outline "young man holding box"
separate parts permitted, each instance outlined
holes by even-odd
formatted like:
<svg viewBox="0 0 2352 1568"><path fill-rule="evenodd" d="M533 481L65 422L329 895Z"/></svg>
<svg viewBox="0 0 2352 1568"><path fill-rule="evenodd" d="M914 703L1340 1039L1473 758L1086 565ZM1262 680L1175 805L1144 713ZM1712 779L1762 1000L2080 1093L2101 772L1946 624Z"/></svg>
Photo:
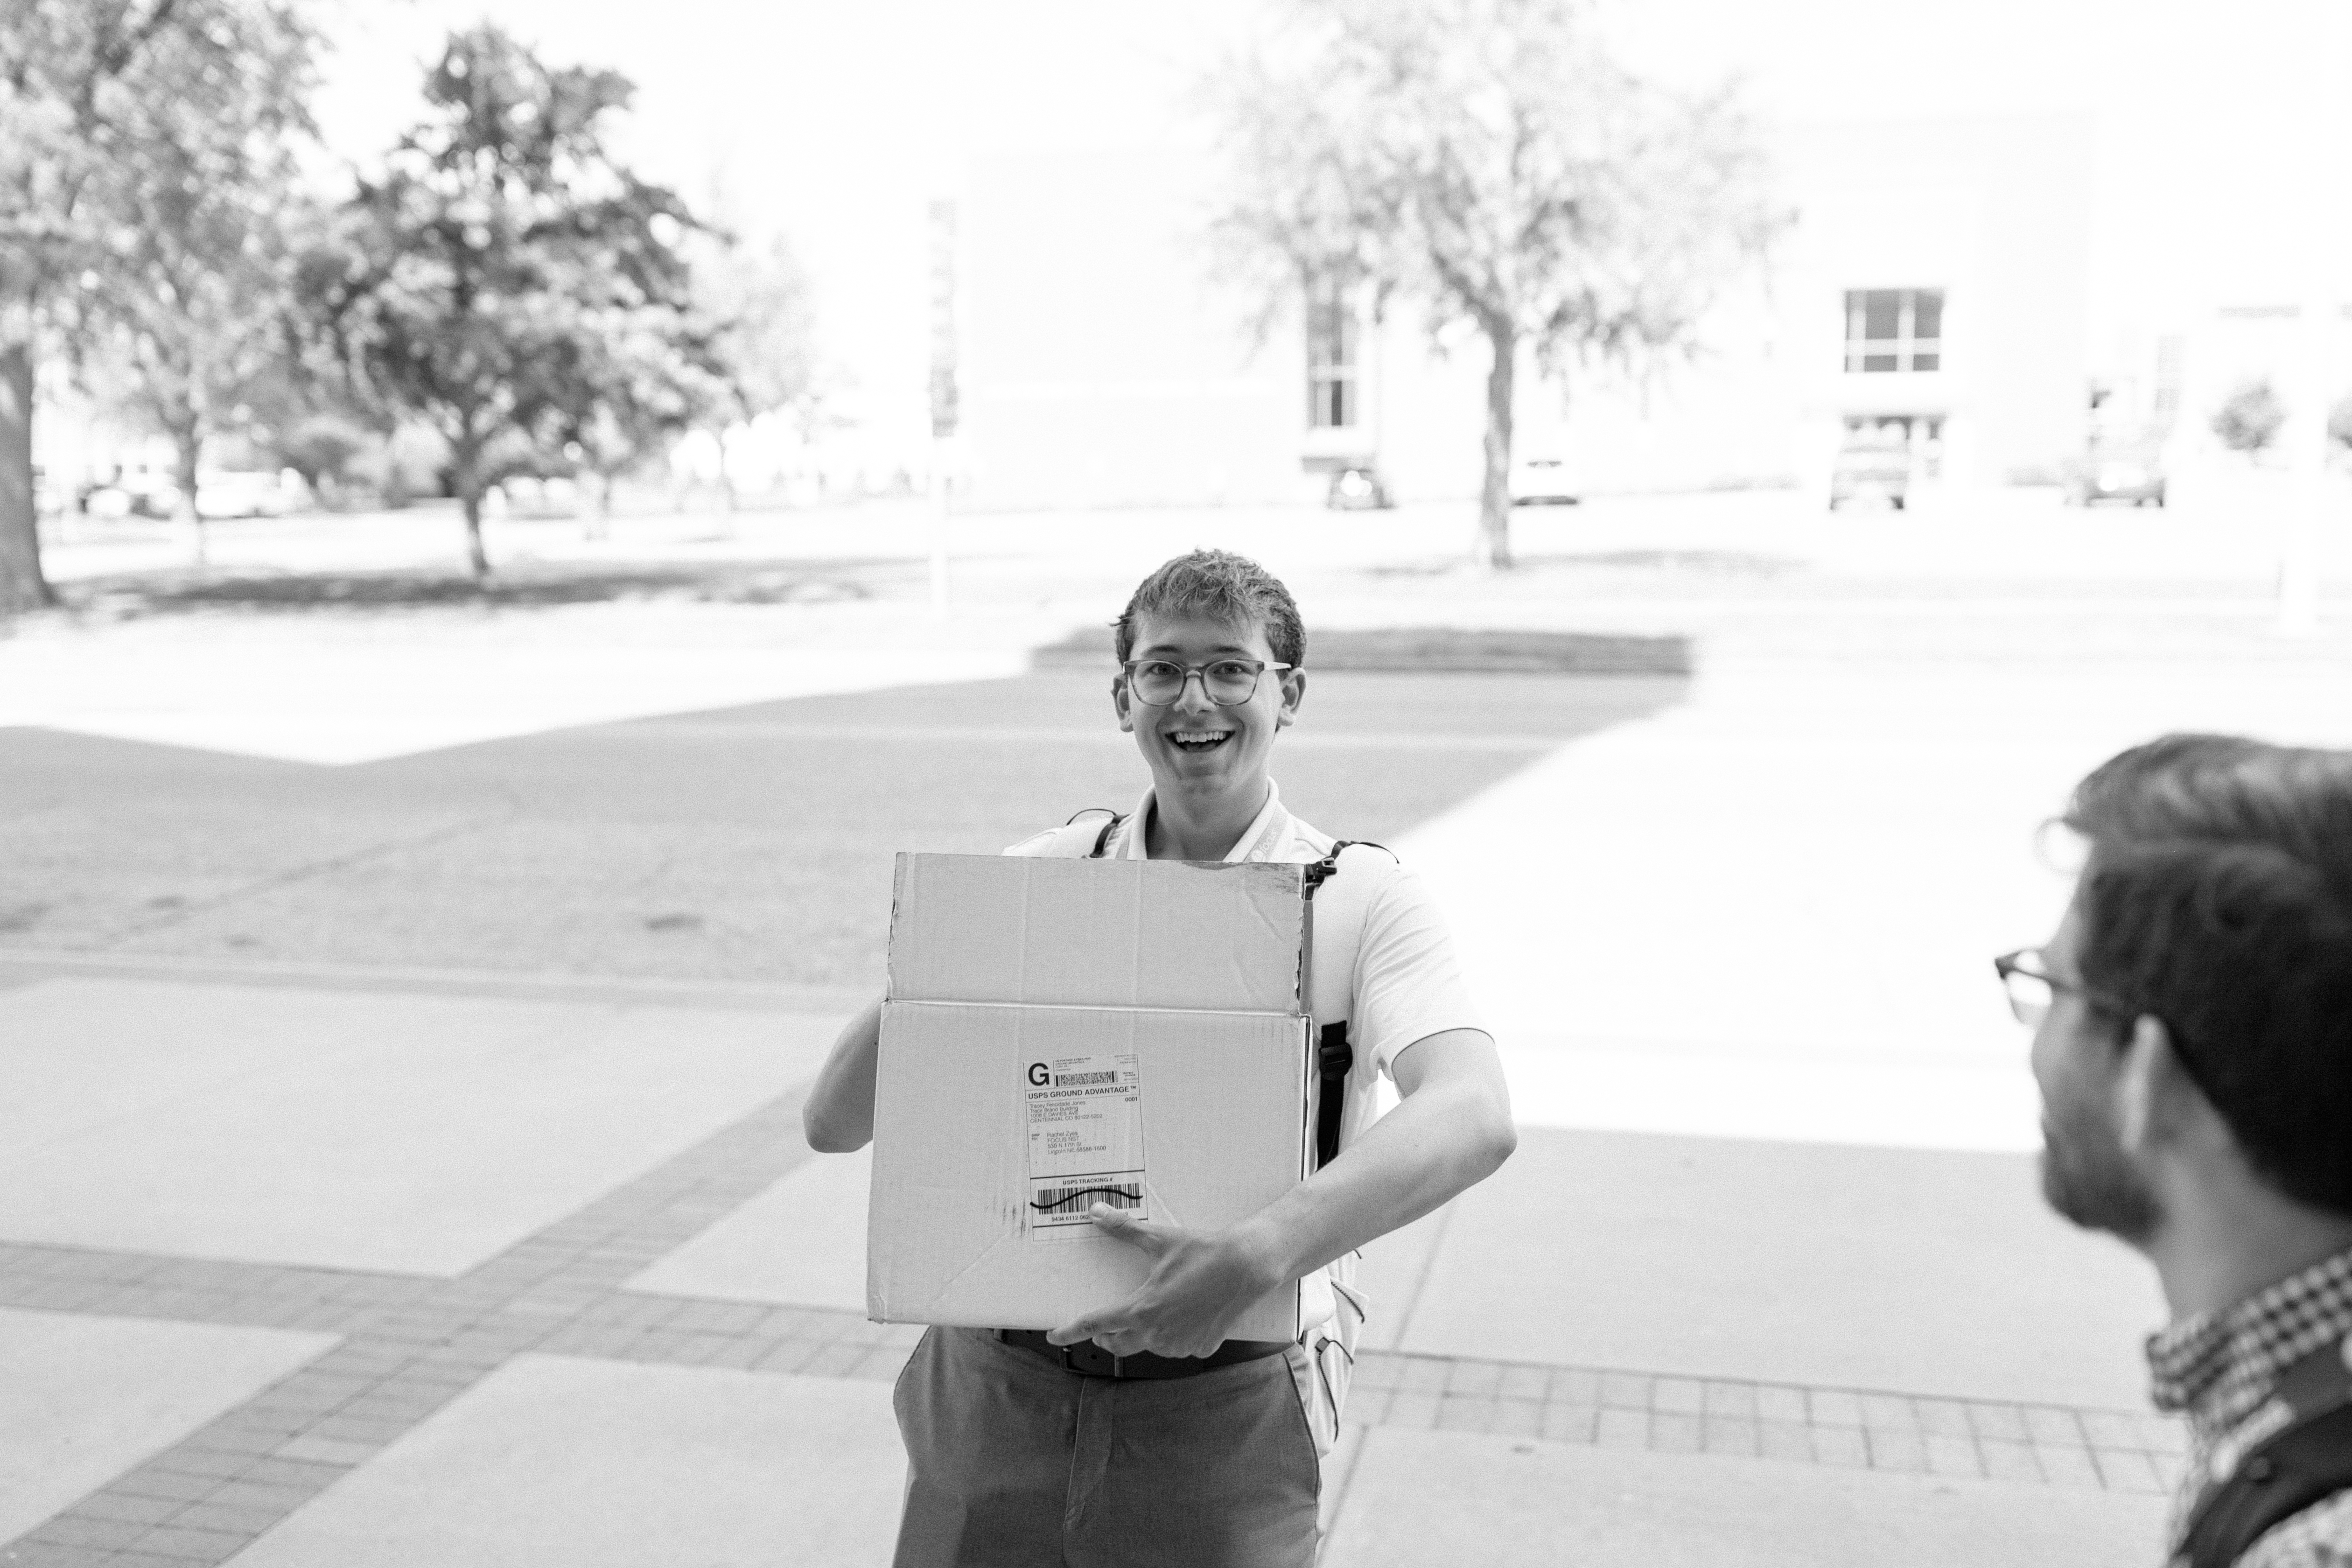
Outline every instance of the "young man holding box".
<svg viewBox="0 0 2352 1568"><path fill-rule="evenodd" d="M1169 1563L1185 1568L1307 1568L1315 1555L1320 1459L1330 1451L1366 1304L1353 1284L1356 1249L1439 1206L1498 1167L1516 1142L1496 1050L1471 1008L1444 925L1416 879L1385 853L1351 848L1318 898L1314 972L1346 978L1343 1005L1355 1066L1345 1079L1337 1156L1259 1214L1220 1230L1194 1230L1096 1207L1093 1222L1150 1258L1148 1279L1131 1298L1045 1333L933 1327L917 1348L894 1397L910 1469L897 1568ZM1113 709L1151 770L1152 784L1132 813L1098 828L1045 832L1007 852L1208 861L1321 862L1334 855L1334 841L1286 810L1267 769L1274 741L1296 719L1306 690L1303 626L1287 590L1255 563L1223 552L1197 552L1167 563L1141 584L1118 624ZM851 1152L872 1139L880 1006L875 1004L846 1026L807 1102L804 1126L818 1151ZM1307 1280L1316 1318L1297 1343L1229 1340L1226 1331L1251 1302L1291 1280ZM1397 1084L1399 1107L1375 1122L1374 1081L1384 1072Z"/></svg>

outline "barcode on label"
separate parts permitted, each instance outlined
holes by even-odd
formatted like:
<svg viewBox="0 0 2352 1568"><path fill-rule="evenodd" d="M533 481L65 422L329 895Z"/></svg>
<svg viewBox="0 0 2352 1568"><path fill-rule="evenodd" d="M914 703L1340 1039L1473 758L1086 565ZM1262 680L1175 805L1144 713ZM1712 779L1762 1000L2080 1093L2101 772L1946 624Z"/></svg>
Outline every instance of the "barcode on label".
<svg viewBox="0 0 2352 1568"><path fill-rule="evenodd" d="M1113 1071L1096 1071L1056 1075L1055 1081L1055 1087L1072 1087L1117 1081L1119 1075Z"/></svg>
<svg viewBox="0 0 2352 1568"><path fill-rule="evenodd" d="M1073 1214L1098 1202L1118 1209L1132 1209L1141 1205L1141 1194L1132 1187L1092 1185L1091 1186L1041 1188L1033 1194L1032 1205L1040 1215Z"/></svg>

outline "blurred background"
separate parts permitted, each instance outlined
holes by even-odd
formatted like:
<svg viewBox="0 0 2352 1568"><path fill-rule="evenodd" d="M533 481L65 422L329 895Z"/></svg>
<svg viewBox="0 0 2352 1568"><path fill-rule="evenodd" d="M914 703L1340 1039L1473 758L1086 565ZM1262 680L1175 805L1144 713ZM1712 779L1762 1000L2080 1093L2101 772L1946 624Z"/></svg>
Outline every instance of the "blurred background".
<svg viewBox="0 0 2352 1568"><path fill-rule="evenodd" d="M1329 18L1224 2L1167 16L1119 6L677 7L657 29L635 6L415 4L245 9L221 42L110 50L109 6L30 7L14 26L37 70L9 107L21 214L11 278L35 367L37 505L70 544L85 521L393 506L490 490L522 510L670 508L692 497L797 508L926 489L936 469L972 510L1428 503L1480 494L1490 407L1500 406L1507 487L1521 500L1748 491L1908 509L2029 492L2209 512L2276 510L2300 458L2352 432L2329 317L2339 185L2328 8L2270 0L2228 19L2091 4L1981 6L1965 17L1823 0L1783 19L1697 1L1579 9L1571 28L1505 5L1427 38L1399 26L1340 42ZM432 293L462 248L397 277L385 259L436 224L573 311L532 327L571 352L527 388L479 366L478 433L416 377L388 374L387 332L463 333ZM523 217L626 192L559 257ZM506 161L529 193L459 177L460 155ZM1419 79L1394 101L1369 101L1380 70L1407 61ZM1498 321L1514 361L1500 405L1491 382ZM480 320L532 308L529 290L478 303ZM562 165L532 173L534 125Z"/></svg>
<svg viewBox="0 0 2352 1568"><path fill-rule="evenodd" d="M1 1430L0 1539L25 1563L119 1551L257 1563L646 1561L647 1533L809 1562L880 1560L900 1462L882 1393L907 1342L863 1319L863 1164L807 1158L793 1108L841 1016L881 986L895 853L995 850L1089 805L1129 806L1146 775L1108 720L1109 624L1145 572L1196 545L1258 557L1304 606L1310 694L1276 763L1285 800L1326 831L1393 846L1439 892L1506 1059L1525 1136L1504 1174L1373 1251L1378 1314L1348 1445L1326 1468L1332 1562L1554 1561L1565 1531L1603 1563L2152 1562L2179 1435L2146 1415L2137 1341L2162 1310L2137 1260L2042 1213L2037 1100L1988 958L2046 936L2068 894L2066 847L2042 830L2079 776L2119 748L2173 729L2352 745L2352 33L2336 0L2193 6L1996 0L1958 10L1841 0L1202 0L1199 5L349 0L14 0L0 16L0 1369L31 1392Z"/></svg>

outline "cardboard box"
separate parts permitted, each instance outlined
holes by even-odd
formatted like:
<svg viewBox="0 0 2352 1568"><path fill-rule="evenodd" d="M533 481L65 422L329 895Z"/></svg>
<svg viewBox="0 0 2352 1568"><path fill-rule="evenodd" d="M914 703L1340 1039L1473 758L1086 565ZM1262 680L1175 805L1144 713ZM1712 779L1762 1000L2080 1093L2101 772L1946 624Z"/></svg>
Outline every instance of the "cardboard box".
<svg viewBox="0 0 2352 1568"><path fill-rule="evenodd" d="M877 1077L868 1250L868 1316L877 1321L1045 1330L1126 1299L1145 1279L1149 1261L1133 1246L1102 1236L1086 1216L1095 1200L1190 1227L1220 1227L1262 1209L1308 1173L1308 1026L1301 987L1310 919L1301 867L905 854L898 858ZM1312 1320L1320 1276L1263 1297L1231 1331L1236 1339L1288 1339Z"/></svg>

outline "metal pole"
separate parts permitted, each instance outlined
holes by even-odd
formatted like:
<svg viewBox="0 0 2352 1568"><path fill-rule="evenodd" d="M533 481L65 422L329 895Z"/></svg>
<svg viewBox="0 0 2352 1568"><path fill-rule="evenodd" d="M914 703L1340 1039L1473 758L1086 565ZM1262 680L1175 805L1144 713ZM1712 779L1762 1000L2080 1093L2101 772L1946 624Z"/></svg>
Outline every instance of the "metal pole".
<svg viewBox="0 0 2352 1568"><path fill-rule="evenodd" d="M945 616L950 608L949 553L950 479L948 442L935 437L932 451L931 474L931 545L929 569L931 601L935 614Z"/></svg>
<svg viewBox="0 0 2352 1568"><path fill-rule="evenodd" d="M929 260L931 315L929 414L933 441L931 450L932 530L930 565L931 599L935 616L945 616L949 609L949 530L953 438L959 423L958 351L955 308L957 286L957 207L951 199L937 199L929 206Z"/></svg>

